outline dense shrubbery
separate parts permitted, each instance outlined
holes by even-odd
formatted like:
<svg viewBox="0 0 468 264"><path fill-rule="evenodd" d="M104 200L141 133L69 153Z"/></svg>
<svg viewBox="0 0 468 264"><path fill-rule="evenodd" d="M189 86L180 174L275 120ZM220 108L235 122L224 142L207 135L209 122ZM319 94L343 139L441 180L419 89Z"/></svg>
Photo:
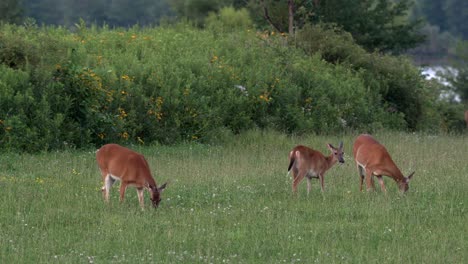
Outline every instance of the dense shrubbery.
<svg viewBox="0 0 468 264"><path fill-rule="evenodd" d="M440 98L442 90L440 84L428 82L422 79L418 68L414 67L410 61L404 57L399 57L365 52L364 49L355 44L350 34L329 27L319 26L305 26L298 34L297 45L308 54L320 54L327 61L334 64L340 64L359 74L369 91L368 96L376 102L378 107L388 112L402 113L405 122L400 126L395 124L390 127L413 130L421 130L433 132L461 132L463 127L462 105L454 105Z"/></svg>
<svg viewBox="0 0 468 264"><path fill-rule="evenodd" d="M171 27L122 29L88 28L81 24L75 34L59 28L20 27L3 25L0 32L0 140L3 148L31 151L57 149L66 146L81 147L109 142L168 143L190 140L205 142L216 141L218 137L254 128L268 128L294 133L310 132L321 133L339 132L345 128L353 130L369 130L377 128L392 128L396 129L415 128L424 108L420 106L423 87L415 69L398 60L377 60L375 56L354 52L336 57L348 64L332 64L322 60L340 52L321 50L322 54L308 56L301 50L286 46L286 37L246 30L235 33L224 33L199 30L183 24ZM355 56L352 60L343 58Z"/></svg>

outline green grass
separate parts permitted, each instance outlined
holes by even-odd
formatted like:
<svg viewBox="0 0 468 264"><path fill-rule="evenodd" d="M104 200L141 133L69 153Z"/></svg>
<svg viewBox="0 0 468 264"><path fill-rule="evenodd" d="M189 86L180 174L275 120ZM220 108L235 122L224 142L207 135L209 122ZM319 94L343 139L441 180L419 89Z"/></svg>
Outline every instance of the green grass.
<svg viewBox="0 0 468 264"><path fill-rule="evenodd" d="M38 154L1 154L0 162L0 263L151 263L283 263L461 263L467 261L468 153L468 140L466 136L432 136L398 133L380 133L375 136L386 146L405 175L416 170L409 192L404 196L400 195L393 180L385 177L388 192L385 196L378 187L375 193L359 193L359 180L351 154L354 135L346 135L342 138L329 136L289 137L273 133L249 132L222 146L188 144L175 146L133 147L146 156L158 183L171 180L158 210L151 208L149 196L145 191L146 210L139 209L136 191L129 187L124 204L118 203L118 184L112 188L110 205L104 203L100 193L101 181L93 151L75 151ZM337 144L341 138L345 142L346 162L343 166L336 165L325 175L325 193L321 194L318 181L314 181L311 193L307 197L305 180L300 186L298 196L294 197L291 192L291 177L286 175L288 151L297 144L304 144L325 152L327 142Z"/></svg>

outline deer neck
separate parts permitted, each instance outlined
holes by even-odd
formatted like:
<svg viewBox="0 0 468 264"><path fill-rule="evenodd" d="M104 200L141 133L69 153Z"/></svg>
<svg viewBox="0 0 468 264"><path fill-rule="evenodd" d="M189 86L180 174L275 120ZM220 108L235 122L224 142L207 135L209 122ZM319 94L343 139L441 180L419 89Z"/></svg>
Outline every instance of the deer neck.
<svg viewBox="0 0 468 264"><path fill-rule="evenodd" d="M405 178L401 171L400 172L399 168L395 166L397 165L393 165L389 170L389 176L395 180L398 183L404 182Z"/></svg>
<svg viewBox="0 0 468 264"><path fill-rule="evenodd" d="M332 154L329 156L325 157L326 162L327 166L327 170L333 166L337 161L337 160L333 154Z"/></svg>
<svg viewBox="0 0 468 264"><path fill-rule="evenodd" d="M157 186L156 183L154 179L151 175L148 175L146 178L146 180L147 184L150 189L156 188L157 190Z"/></svg>

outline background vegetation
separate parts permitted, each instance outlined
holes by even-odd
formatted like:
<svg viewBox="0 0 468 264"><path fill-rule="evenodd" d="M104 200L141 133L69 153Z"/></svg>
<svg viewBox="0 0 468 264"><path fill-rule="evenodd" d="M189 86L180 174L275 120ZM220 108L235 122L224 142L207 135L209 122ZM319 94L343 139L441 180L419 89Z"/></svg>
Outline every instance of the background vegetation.
<svg viewBox="0 0 468 264"><path fill-rule="evenodd" d="M49 12L38 9L30 2L5 2L2 7L2 20L9 22L0 24L0 142L5 150L39 151L76 147L98 146L107 142L150 144L155 143L172 144L183 141L211 143L222 142L234 134L256 128L271 129L291 134L314 133L338 133L342 131L374 131L380 129L438 132L460 132L464 128L462 117L463 105L440 97L445 88L435 83L426 82L409 59L395 55L420 43L419 21L410 19L408 2L366 1L357 6L351 5L342 16L332 11L337 8L338 2L304 1L195 1L175 1L168 5L164 1L140 2L127 15L149 20L139 21L117 15L127 9L126 1L100 2L64 2L59 7L77 12L57 12L64 18L47 21ZM466 85L462 61L457 67L461 75L451 80L455 93L462 94ZM149 11L157 6L166 6L160 9L167 17L159 27L148 26L151 20L159 24L163 15L147 16L139 11ZM89 12L79 21L67 14L79 14ZM184 17L189 21L173 23L172 19ZM345 17L353 16L365 19L348 21ZM391 40L373 32L382 30ZM54 5L49 2L37 6L43 8ZM462 59L464 49L460 47L458 54ZM111 20L113 16L121 18L121 22ZM369 27L365 26L364 20L372 21ZM138 23L142 26L124 27L131 24ZM85 19L96 23L87 24ZM56 24L60 26L37 24Z"/></svg>
<svg viewBox="0 0 468 264"><path fill-rule="evenodd" d="M357 172L350 156L345 156L346 164L336 165L327 172L325 179L325 193L321 193L318 181L314 181L310 195L306 196L306 182L301 183L297 198L291 195L291 178L286 175L288 151L297 143L306 144L327 153L326 142L336 144L343 139L346 152L351 154L351 146L354 136L313 136L289 138L276 133L264 133L256 131L244 134L222 147L196 144L184 144L176 146L134 147L146 155L158 183L172 181L163 195L163 201L158 209L150 208L149 194L145 193L146 211L139 210L136 191L129 187L124 204L118 203L118 185L112 189L110 204L105 204L100 193L101 182L93 151L68 151L34 155L11 153L0 156L0 200L0 262L5 263L91 263L113 262L126 263L142 262L171 263L310 263L314 262L343 263L384 262L439 263L443 262L460 263L468 258L465 246L467 242L466 180L467 164L461 157L465 157L468 144L467 136L424 136L420 134L392 133L377 133L376 137L386 145L405 175L416 170L408 192L404 197L399 195L395 182L384 176L389 194L360 192Z"/></svg>

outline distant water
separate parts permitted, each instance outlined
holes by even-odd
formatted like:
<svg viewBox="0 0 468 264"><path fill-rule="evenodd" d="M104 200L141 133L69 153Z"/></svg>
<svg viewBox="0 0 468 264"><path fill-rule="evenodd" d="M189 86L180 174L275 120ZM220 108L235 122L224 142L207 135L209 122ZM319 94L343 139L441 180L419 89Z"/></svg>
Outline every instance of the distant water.
<svg viewBox="0 0 468 264"><path fill-rule="evenodd" d="M427 80L434 79L438 80L441 84L448 86L451 84L447 81L446 76L456 76L458 72L457 71L457 70L451 67L441 66L431 66L427 67L421 67L421 73Z"/></svg>
<svg viewBox="0 0 468 264"><path fill-rule="evenodd" d="M458 72L457 70L451 67L441 66L432 66L428 67L421 67L421 74L428 80L434 79L445 86L450 87L452 87L450 83L447 79L447 77L455 76L459 73ZM451 90L447 88L447 90L443 92L440 96L441 99L446 99L453 98L455 101L460 102L460 97Z"/></svg>

